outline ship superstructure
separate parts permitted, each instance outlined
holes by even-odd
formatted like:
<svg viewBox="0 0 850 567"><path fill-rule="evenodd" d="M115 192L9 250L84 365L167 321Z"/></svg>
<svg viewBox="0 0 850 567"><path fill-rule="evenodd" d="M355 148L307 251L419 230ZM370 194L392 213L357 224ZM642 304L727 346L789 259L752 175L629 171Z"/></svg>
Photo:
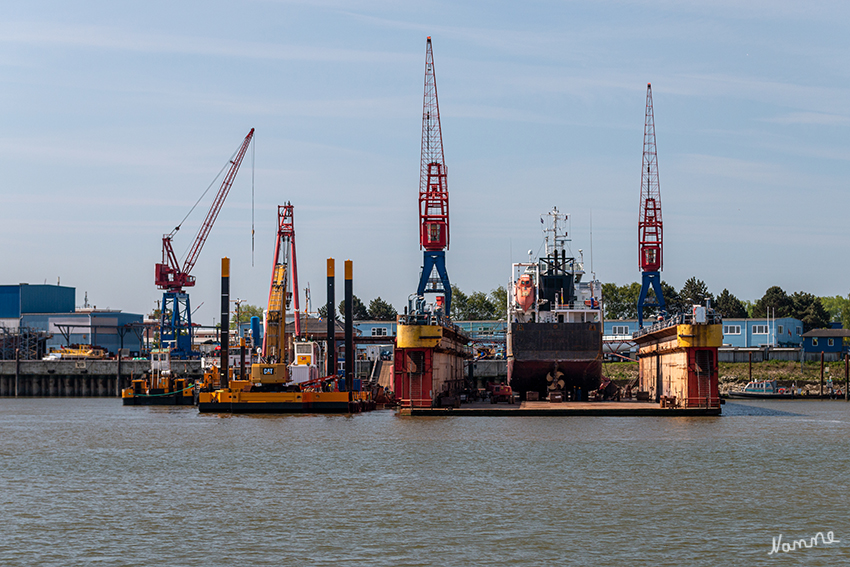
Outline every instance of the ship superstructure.
<svg viewBox="0 0 850 567"><path fill-rule="evenodd" d="M530 252L529 262L513 263L508 298L508 330L507 343L508 377L512 388L526 400L526 392L537 392L541 398L553 392L560 392L568 399L586 399L588 390L597 389L601 376L602 346L602 284L594 278L587 279L581 249L577 258L571 253L568 232L569 216L555 208L540 219L544 226L544 253L535 260Z"/></svg>

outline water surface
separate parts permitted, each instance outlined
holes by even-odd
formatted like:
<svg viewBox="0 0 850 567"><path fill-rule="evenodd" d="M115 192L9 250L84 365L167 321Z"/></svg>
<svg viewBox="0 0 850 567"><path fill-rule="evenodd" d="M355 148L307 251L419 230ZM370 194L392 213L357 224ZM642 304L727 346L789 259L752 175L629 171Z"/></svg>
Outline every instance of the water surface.
<svg viewBox="0 0 850 567"><path fill-rule="evenodd" d="M850 471L850 405L837 401L744 401L725 404L722 418L482 417L401 418L388 411L350 416L238 416L199 414L195 408L122 407L119 399L0 399L0 565L493 565L850 565L850 509L847 496ZM790 541L832 530L841 543L769 556L774 536Z"/></svg>

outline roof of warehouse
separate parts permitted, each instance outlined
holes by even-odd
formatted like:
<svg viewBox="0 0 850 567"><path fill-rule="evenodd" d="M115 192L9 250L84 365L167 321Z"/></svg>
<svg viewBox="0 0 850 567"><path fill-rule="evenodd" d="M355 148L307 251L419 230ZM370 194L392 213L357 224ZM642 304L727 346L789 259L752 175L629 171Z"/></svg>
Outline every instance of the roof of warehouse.
<svg viewBox="0 0 850 567"><path fill-rule="evenodd" d="M803 334L802 336L806 338L812 337L821 338L825 337L829 338L840 337L850 337L850 329L814 329Z"/></svg>

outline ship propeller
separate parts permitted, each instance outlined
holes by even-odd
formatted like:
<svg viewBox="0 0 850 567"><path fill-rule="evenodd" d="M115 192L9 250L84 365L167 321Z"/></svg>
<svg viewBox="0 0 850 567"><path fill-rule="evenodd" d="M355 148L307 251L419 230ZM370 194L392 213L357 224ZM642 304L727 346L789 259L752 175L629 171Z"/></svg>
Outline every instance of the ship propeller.
<svg viewBox="0 0 850 567"><path fill-rule="evenodd" d="M564 374L556 369L554 375L550 372L549 374L548 372L546 377L547 381L551 383L556 381L556 380L560 381L561 378Z"/></svg>

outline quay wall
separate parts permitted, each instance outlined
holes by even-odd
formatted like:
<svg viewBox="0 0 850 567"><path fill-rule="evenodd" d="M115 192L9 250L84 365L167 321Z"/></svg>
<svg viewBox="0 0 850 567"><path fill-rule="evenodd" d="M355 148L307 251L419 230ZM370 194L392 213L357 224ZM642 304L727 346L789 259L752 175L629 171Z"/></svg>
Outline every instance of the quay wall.
<svg viewBox="0 0 850 567"><path fill-rule="evenodd" d="M131 381L141 377L150 370L150 361L109 360L7 361L0 361L0 397L120 397L122 389L130 386ZM202 378L201 362L197 360L178 361L172 360L171 365L175 376L187 377L191 380Z"/></svg>

